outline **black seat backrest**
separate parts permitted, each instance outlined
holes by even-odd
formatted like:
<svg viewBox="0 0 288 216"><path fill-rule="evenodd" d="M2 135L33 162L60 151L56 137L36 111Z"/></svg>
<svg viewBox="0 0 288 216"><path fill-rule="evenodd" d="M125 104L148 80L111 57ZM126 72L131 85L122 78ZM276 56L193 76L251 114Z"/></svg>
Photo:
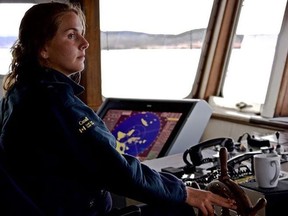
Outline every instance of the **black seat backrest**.
<svg viewBox="0 0 288 216"><path fill-rule="evenodd" d="M34 216L39 216L44 215L28 196L26 195L11 177L7 171L5 167L5 163L4 152L2 147L0 144L0 215L19 216L25 215Z"/></svg>

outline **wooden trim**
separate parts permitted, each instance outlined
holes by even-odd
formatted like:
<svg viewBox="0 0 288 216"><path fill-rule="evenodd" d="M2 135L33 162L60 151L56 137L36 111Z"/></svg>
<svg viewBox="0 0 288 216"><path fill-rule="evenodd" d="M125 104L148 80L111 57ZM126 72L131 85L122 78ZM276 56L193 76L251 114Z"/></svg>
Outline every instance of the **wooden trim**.
<svg viewBox="0 0 288 216"><path fill-rule="evenodd" d="M288 62L286 57L286 62L284 71L281 83L279 95L277 99L277 100L274 117L287 116L288 116Z"/></svg>
<svg viewBox="0 0 288 216"><path fill-rule="evenodd" d="M202 49L197 71L193 85L191 93L188 96L188 98L198 98L203 99L202 89L204 89L206 85L206 76L209 75L205 73L209 61L209 55L210 57L209 51L214 48L211 47L213 47L212 40L213 42L213 37L215 34L217 23L217 18L219 15L221 8L221 0L214 0L214 5L213 3L210 19L208 24Z"/></svg>
<svg viewBox="0 0 288 216"><path fill-rule="evenodd" d="M209 96L213 95L217 95L218 93L219 86L221 85L222 78L224 71L225 63L228 53L231 42L234 35L233 31L234 29L234 21L236 18L236 16L238 8L239 0L234 0L236 1L227 1L227 3L225 9L223 20L223 22L221 26L214 57L211 68L210 74L206 88L205 94L204 95L204 99L208 100Z"/></svg>
<svg viewBox="0 0 288 216"><path fill-rule="evenodd" d="M83 8L84 12L86 16L87 27L86 34L86 38L89 43L89 47L86 52L86 67L82 74L81 84L85 87L85 91L80 97L83 101L85 103L90 107L96 111L102 103L101 80L101 59L100 34L99 11L99 0L79 0L76 2L80 2Z"/></svg>

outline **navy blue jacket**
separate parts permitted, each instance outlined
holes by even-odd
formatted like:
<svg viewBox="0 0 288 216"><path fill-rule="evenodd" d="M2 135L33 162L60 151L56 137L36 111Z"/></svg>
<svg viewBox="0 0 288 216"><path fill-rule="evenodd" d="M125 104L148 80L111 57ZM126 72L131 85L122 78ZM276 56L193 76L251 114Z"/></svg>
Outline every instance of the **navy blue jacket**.
<svg viewBox="0 0 288 216"><path fill-rule="evenodd" d="M27 78L19 76L18 81L1 101L0 138L1 144L7 158L6 168L20 187L46 215L67 215L72 216L99 215L111 208L111 200L108 191L150 204L163 205L175 205L184 203L187 195L183 182L170 174L157 172L151 169L132 156L119 154L115 149L116 143L114 136L109 132L105 125L95 112L81 101L76 95L80 94L84 89L62 73L48 69L42 69L37 72L37 76Z"/></svg>

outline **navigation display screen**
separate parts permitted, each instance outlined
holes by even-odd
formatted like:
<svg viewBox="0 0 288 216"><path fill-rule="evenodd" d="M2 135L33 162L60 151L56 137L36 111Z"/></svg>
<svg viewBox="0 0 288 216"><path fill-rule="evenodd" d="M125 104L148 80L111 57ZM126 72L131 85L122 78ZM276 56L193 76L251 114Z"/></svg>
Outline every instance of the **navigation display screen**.
<svg viewBox="0 0 288 216"><path fill-rule="evenodd" d="M153 159L158 157L160 153L168 139L171 135L174 129L182 114L178 112L161 112L141 111L125 110L109 109L103 118L103 120L109 129L115 137L117 141L117 150L122 153L133 155L137 157L142 161L148 159Z"/></svg>

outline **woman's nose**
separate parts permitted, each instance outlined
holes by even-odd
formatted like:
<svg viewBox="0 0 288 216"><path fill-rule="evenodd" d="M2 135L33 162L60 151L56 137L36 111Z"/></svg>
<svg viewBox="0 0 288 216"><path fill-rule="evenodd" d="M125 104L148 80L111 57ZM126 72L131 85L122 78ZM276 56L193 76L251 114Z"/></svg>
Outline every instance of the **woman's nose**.
<svg viewBox="0 0 288 216"><path fill-rule="evenodd" d="M83 43L81 45L81 50L84 50L88 48L89 46L89 44L87 40L83 37Z"/></svg>

